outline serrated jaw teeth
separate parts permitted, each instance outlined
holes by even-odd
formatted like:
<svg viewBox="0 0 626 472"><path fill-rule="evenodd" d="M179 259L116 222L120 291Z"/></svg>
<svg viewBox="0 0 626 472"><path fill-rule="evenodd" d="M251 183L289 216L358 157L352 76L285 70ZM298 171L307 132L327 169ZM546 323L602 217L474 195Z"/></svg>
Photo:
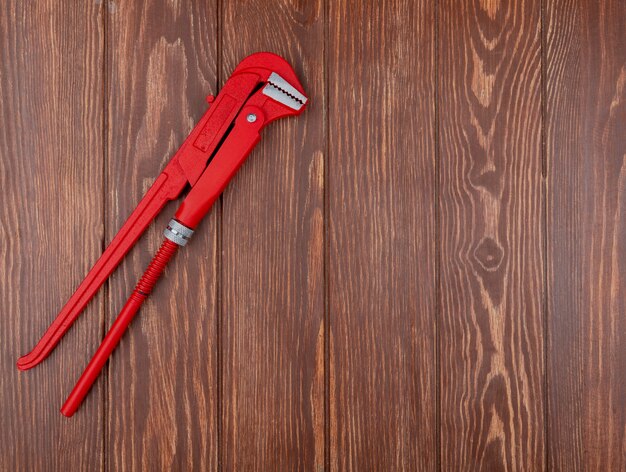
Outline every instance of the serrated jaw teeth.
<svg viewBox="0 0 626 472"><path fill-rule="evenodd" d="M273 99L294 110L298 111L305 105L308 100L309 99L296 89L278 74L274 72L272 72L265 87L263 89L263 94Z"/></svg>

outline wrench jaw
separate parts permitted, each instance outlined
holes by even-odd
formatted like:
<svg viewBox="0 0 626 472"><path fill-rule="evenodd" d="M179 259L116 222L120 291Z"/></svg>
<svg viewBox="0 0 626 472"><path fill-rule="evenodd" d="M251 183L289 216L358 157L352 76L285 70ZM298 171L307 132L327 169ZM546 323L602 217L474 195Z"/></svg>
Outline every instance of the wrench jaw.
<svg viewBox="0 0 626 472"><path fill-rule="evenodd" d="M251 55L242 60L233 72L233 76L240 74L248 74L252 73L257 75L262 83L266 83L264 90L267 89L269 84L304 105L308 100L295 72L289 63L281 57L275 54L267 52L260 52ZM278 101L290 107L293 105L297 107L297 104L287 104L288 99L278 99ZM301 107L293 108L298 111Z"/></svg>
<svg viewBox="0 0 626 472"><path fill-rule="evenodd" d="M189 136L186 143L179 149L173 159L177 161L187 181L192 187L204 171L211 156L217 151L216 147L223 139L228 130L228 125L235 121L237 115L244 112L240 109L251 104L260 105L262 101L255 98L260 90L267 90L274 101L283 105L279 107L269 106L268 114L265 118L267 123L284 116L297 115L303 111L306 100L302 87L291 65L281 57L272 53L262 52L250 55L240 62L222 88L218 96L211 101L211 106ZM275 88L274 93L268 91L270 84Z"/></svg>
<svg viewBox="0 0 626 472"><path fill-rule="evenodd" d="M257 123L256 127L259 132L263 127L275 120L283 117L300 115L305 109L309 102L309 98L303 93L301 85L297 80L290 82L282 76L273 70L268 75L265 84L250 97L243 108L240 115L246 116L254 120L260 119L262 123ZM291 70L290 75L294 72Z"/></svg>
<svg viewBox="0 0 626 472"><path fill-rule="evenodd" d="M308 98L278 74L276 72L272 72L268 79L267 85L263 89L263 94L296 111L300 111L302 107L306 105Z"/></svg>

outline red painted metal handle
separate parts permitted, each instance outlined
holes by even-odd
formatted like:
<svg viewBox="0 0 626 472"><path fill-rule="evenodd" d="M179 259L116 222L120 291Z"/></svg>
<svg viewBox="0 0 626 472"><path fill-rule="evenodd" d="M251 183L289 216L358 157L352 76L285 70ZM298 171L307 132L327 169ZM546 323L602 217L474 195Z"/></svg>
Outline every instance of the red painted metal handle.
<svg viewBox="0 0 626 472"><path fill-rule="evenodd" d="M61 410L63 415L70 417L75 413L94 383L110 355L117 345L128 326L151 291L164 270L168 262L177 251L179 246L166 238L115 321L75 386Z"/></svg>

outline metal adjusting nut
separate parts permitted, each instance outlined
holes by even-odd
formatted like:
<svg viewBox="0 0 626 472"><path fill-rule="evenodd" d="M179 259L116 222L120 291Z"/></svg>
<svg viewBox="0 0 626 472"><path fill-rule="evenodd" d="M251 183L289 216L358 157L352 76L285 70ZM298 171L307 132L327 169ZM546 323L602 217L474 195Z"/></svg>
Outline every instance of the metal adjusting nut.
<svg viewBox="0 0 626 472"><path fill-rule="evenodd" d="M167 227L164 231L164 236L173 242L181 246L185 246L191 237L193 235L194 231L187 227L183 225L174 219L171 219Z"/></svg>

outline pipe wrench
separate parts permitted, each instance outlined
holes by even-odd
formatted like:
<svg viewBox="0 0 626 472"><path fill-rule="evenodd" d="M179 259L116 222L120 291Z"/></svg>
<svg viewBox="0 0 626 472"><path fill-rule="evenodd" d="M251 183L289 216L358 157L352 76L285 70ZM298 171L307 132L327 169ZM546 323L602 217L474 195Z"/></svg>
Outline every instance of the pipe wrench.
<svg viewBox="0 0 626 472"><path fill-rule="evenodd" d="M260 139L260 131L269 123L279 118L301 114L308 101L292 67L282 58L270 53L256 53L243 59L226 82L217 97L207 97L210 106L153 184L32 351L19 359L16 366L21 370L27 370L42 362L51 352L88 303L167 202L176 199L189 187L186 196L165 230L162 244L61 409L65 416L71 417L80 405L131 321L153 288L168 262L180 247L186 245L198 225Z"/></svg>

